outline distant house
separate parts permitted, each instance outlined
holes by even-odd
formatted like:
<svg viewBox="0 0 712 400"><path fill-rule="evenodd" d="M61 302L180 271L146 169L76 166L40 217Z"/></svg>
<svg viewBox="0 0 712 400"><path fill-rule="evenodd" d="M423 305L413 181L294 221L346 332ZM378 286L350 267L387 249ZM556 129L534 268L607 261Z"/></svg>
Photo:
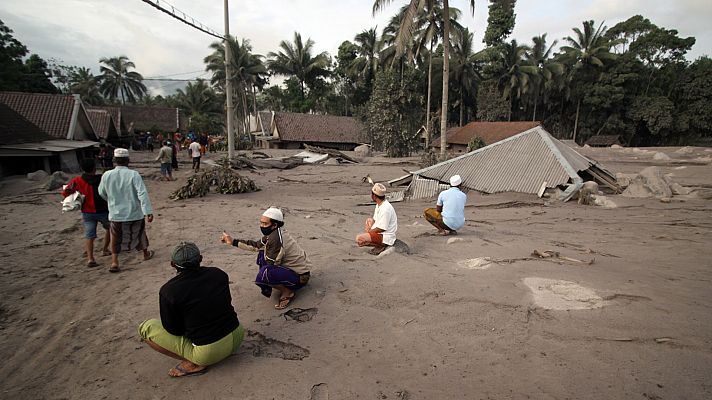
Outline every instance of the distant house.
<svg viewBox="0 0 712 400"><path fill-rule="evenodd" d="M128 127L124 120L120 106L87 106L87 111L96 110L102 110L108 112L111 116L112 122L117 133L120 137L128 135Z"/></svg>
<svg viewBox="0 0 712 400"><path fill-rule="evenodd" d="M598 136L593 136L586 141L585 144L591 147L609 147L615 145L623 146L620 135L596 135Z"/></svg>
<svg viewBox="0 0 712 400"><path fill-rule="evenodd" d="M342 150L352 150L360 144L367 142L367 135L364 127L358 119L350 117L280 112L276 112L273 116L269 126L269 134L258 138L258 144L263 148L299 149L305 144ZM267 126L266 121L270 117L265 113L259 113L262 130Z"/></svg>
<svg viewBox="0 0 712 400"><path fill-rule="evenodd" d="M454 153L466 153L468 144L475 137L479 137L484 141L485 145L489 145L519 134L540 125L539 121L519 121L515 122L472 122L462 127L452 128L447 131L447 136L448 148ZM440 136L432 140L432 146L436 148L440 148Z"/></svg>
<svg viewBox="0 0 712 400"><path fill-rule="evenodd" d="M57 139L78 140L94 140L98 139L79 95L47 94L12 92L0 92L0 102L6 105L20 115L41 129L41 131Z"/></svg>
<svg viewBox="0 0 712 400"><path fill-rule="evenodd" d="M137 106L121 106L121 117L127 126L129 133L142 131L144 132L158 129L163 132L170 132L185 131L188 123L179 108Z"/></svg>
<svg viewBox="0 0 712 400"><path fill-rule="evenodd" d="M0 176L29 173L42 169L49 173L59 170L70 172L75 172L79 170L79 161L86 157L94 157L94 148L98 143L94 141L82 140L71 140L50 135L42 129L6 104L0 102ZM47 110L44 116L53 115L54 110ZM56 116L57 120L62 120L61 116ZM46 122L46 119L38 118ZM40 116L38 111L36 117Z"/></svg>
<svg viewBox="0 0 712 400"><path fill-rule="evenodd" d="M112 116L108 111L99 109L90 109L86 110L90 120L98 137L107 141L114 142L118 141L119 137L119 133L116 128Z"/></svg>

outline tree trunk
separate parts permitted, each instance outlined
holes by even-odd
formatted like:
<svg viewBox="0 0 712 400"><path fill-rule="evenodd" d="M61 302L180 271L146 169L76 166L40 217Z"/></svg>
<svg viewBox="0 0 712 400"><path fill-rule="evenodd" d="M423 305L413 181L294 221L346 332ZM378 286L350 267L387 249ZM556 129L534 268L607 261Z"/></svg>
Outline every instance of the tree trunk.
<svg viewBox="0 0 712 400"><path fill-rule="evenodd" d="M429 149L431 136L430 129L430 120L431 98L432 74L432 54L433 42L431 39L430 48L429 58L428 79L428 87L426 113L426 120L425 143L425 147L427 151L428 147Z"/></svg>
<svg viewBox="0 0 712 400"><path fill-rule="evenodd" d="M573 136L572 138L575 143L576 139L578 124L579 116L581 100L580 97L577 102L577 105L575 119L575 123L574 127Z"/></svg>
<svg viewBox="0 0 712 400"><path fill-rule="evenodd" d="M538 103L538 93L536 93L535 96L534 103L534 107L532 121L536 121L536 115Z"/></svg>
<svg viewBox="0 0 712 400"><path fill-rule="evenodd" d="M460 95L459 99L460 103L460 109L459 126L462 127L463 125L464 111L464 107L463 93L463 89L464 88L460 87Z"/></svg>
<svg viewBox="0 0 712 400"><path fill-rule="evenodd" d="M443 46L444 50L443 57L443 72L442 105L440 127L441 125L441 152L440 150L441 159L445 159L447 143L447 139L446 135L447 131L447 124L449 85L449 77L450 31L449 8L449 0L443 0L443 14L442 16L444 28L443 37Z"/></svg>

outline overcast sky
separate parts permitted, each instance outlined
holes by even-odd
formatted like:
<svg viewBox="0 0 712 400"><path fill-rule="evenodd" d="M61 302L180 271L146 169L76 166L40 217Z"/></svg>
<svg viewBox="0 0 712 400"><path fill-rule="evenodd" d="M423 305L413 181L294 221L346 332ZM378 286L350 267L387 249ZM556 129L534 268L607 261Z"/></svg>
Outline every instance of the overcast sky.
<svg viewBox="0 0 712 400"><path fill-rule="evenodd" d="M86 66L98 73L98 58L126 55L136 64L136 68L144 77L167 76L182 78L207 77L202 60L210 52L208 47L215 39L172 18L140 0L1 0L0 18L14 31L14 35L33 52L46 59L55 58L68 65ZM389 7L374 17L371 12L372 0L230 0L230 24L231 34L250 39L254 52L265 55L271 51L276 51L281 40L292 40L294 30L314 40L316 50L335 55L341 42L352 39L358 32L376 26L380 29L406 0L394 1ZM681 37L694 36L698 41L687 58L692 59L712 53L712 0L518 0L516 7L517 21L512 37L527 44L534 35L548 33L549 40L559 39L572 34L571 27L580 27L583 20L604 21L609 27L636 14L641 14L659 26L678 30ZM223 33L223 2L219 0L171 0L171 4L218 32ZM473 19L465 0L451 0L450 5L463 11L462 23L475 33L476 51L483 47L481 42L487 19L487 1L478 1ZM153 94L172 93L180 83L153 83L149 85Z"/></svg>

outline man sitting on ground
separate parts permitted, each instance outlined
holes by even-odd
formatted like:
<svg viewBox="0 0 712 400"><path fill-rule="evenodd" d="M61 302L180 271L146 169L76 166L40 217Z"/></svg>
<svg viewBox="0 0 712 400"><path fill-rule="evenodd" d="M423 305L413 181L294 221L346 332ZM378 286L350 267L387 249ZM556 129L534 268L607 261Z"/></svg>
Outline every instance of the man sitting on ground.
<svg viewBox="0 0 712 400"><path fill-rule="evenodd" d="M202 257L197 246L190 242L182 242L172 251L171 266L177 270L177 275L164 284L159 291L160 319L149 319L140 324L138 331L141 338L153 349L165 355L182 361L168 372L171 377L180 377L204 372L207 367L226 358L235 352L243 341L245 332L231 303L231 296L228 275L217 267L201 267Z"/></svg>
<svg viewBox="0 0 712 400"><path fill-rule="evenodd" d="M297 291L308 283L310 276L311 263L306 253L292 237L282 229L284 225L284 218L282 212L278 208L270 207L262 215L259 220L260 228L263 238L259 241L237 239L224 232L220 238L223 243L230 244L239 248L258 251L257 264L260 268L254 283L261 288L261 293L266 297L271 297L272 289L277 289L280 293L279 303L274 306L277 310L285 309L293 299Z"/></svg>
<svg viewBox="0 0 712 400"><path fill-rule="evenodd" d="M384 251L388 246L392 246L396 242L397 220L396 213L392 205L386 199L386 187L380 183L375 183L371 190L371 198L376 203L373 218L368 218L365 223L365 232L358 235L356 240L359 247L370 246L374 248L369 253L377 255Z"/></svg>
<svg viewBox="0 0 712 400"><path fill-rule="evenodd" d="M450 178L451 188L440 193L437 200L436 208L428 208L424 210L424 216L426 220L438 229L438 235L446 235L457 234L457 230L464 226L465 219L464 214L464 208L468 197L459 188L462 182L460 175L455 175Z"/></svg>

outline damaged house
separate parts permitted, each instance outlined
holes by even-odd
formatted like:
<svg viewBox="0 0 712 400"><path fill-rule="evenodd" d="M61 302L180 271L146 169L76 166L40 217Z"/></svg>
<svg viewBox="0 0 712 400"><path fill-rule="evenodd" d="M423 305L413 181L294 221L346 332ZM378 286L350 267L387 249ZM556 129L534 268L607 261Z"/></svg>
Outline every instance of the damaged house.
<svg viewBox="0 0 712 400"><path fill-rule="evenodd" d="M448 149L453 153L457 154L462 153L467 153L468 145L475 137L479 137L483 141L485 145L490 145L513 136L529 130L540 125L538 121L495 122L494 122L477 121L468 123L464 126L448 129L447 134ZM440 149L440 137L436 137L432 142L432 147Z"/></svg>
<svg viewBox="0 0 712 400"><path fill-rule="evenodd" d="M258 136L259 147L265 148L296 149L304 148L304 144L308 145L341 150L352 150L359 145L368 142L365 128L357 118L340 116L279 112L275 112L269 123L269 135L263 136ZM268 114L260 115L260 120L263 132L265 130L269 118Z"/></svg>
<svg viewBox="0 0 712 400"><path fill-rule="evenodd" d="M86 157L93 157L98 138L91 121L79 95L23 93L17 92L0 92L0 174L20 174L42 169L49 173L60 170L70 172L79 171L79 161Z"/></svg>
<svg viewBox="0 0 712 400"><path fill-rule="evenodd" d="M393 186L409 184L405 194L406 198L414 199L432 197L445 188L450 176L458 174L462 177L463 187L485 193L514 192L542 195L546 189L564 189L561 199L565 201L574 196L585 181L593 180L617 193L621 191L614 176L595 161L582 155L553 137L541 127L537 126L524 132L471 152L417 171L389 182Z"/></svg>

